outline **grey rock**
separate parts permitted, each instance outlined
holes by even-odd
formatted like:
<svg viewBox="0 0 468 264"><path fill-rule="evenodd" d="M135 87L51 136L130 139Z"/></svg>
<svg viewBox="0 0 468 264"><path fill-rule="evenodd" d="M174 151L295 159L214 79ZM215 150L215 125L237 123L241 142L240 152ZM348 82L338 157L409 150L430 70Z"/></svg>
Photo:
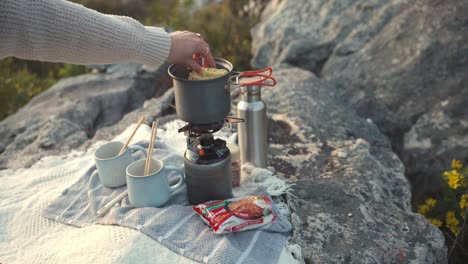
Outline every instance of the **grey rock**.
<svg viewBox="0 0 468 264"><path fill-rule="evenodd" d="M262 20L253 31L254 58L252 62L257 68L275 64L285 63L307 69L328 80L333 80L336 84L334 88L342 99L361 116L374 122L391 140L393 148L401 158L407 168L407 175L414 185L421 186L419 183L430 177L432 182L436 181L436 175L448 167L452 158L456 158L468 163L468 153L461 151L465 146L465 142L459 138L459 133L452 129L445 130L445 134L449 139L451 147L445 146L439 135L430 136L431 130L427 131L426 140L431 140L431 147L424 151L405 147L405 138L410 131L421 116L431 117L432 109L441 102L459 96L466 95L468 88L468 33L466 29L468 25L468 1L454 1L449 4L441 1L368 0L344 1L340 0L300 1L272 1L265 12ZM460 112L459 117L453 116L454 122L460 122L468 111L464 104L451 105L455 112ZM434 193L432 189L426 190L420 188L418 191ZM421 193L416 193L415 197L419 197Z"/></svg>
<svg viewBox="0 0 468 264"><path fill-rule="evenodd" d="M87 134L75 124L66 119L58 118L54 118L29 126L16 136L13 143L7 145L4 152L1 154L0 161L4 162L14 168L18 168L29 167L41 158L47 152L54 152L59 151L68 152L76 148L88 139Z"/></svg>
<svg viewBox="0 0 468 264"><path fill-rule="evenodd" d="M426 175L426 177L416 177L414 185L415 190L418 186L426 186L426 195L436 198L441 198L440 196L445 190L440 177L427 177L427 171L438 172L447 171L452 159L461 157L463 164L467 164L468 162L466 151L468 148L468 113L465 109L468 102L468 88L454 96L451 96L436 105L428 112L419 117L413 126L404 135L404 140L402 148L402 159L408 164L407 171L408 175ZM414 192L418 201L424 198L422 193Z"/></svg>
<svg viewBox="0 0 468 264"><path fill-rule="evenodd" d="M380 32L386 24L399 9L403 1L371 0L323 0L313 1L301 0L297 1L285 0L283 1L272 1L265 11L262 21L252 31L254 56L252 60L253 67L264 67L284 62L293 65L305 68L319 75L324 64L333 53L344 55L350 54L358 50Z"/></svg>
<svg viewBox="0 0 468 264"><path fill-rule="evenodd" d="M33 98L28 104L13 115L0 122L0 143L3 147L0 156L0 168L19 168L28 167L43 156L57 154L78 148L90 140L99 129L116 124L128 113L141 107L146 100L150 98L160 96L172 86L172 82L167 73L167 64L156 70L151 71L140 65L133 65L113 65L105 67L105 73L95 74L89 74L62 80L46 91Z"/></svg>
<svg viewBox="0 0 468 264"><path fill-rule="evenodd" d="M393 18L383 30L357 52L343 56L334 55L330 57L321 73L326 79L340 79L343 84L343 96L350 98L349 102L354 105L361 115L371 118L388 135L401 135L401 131L407 131L412 124L418 117L427 112L435 105L449 96L461 92L468 82L468 74L465 74L468 63L468 33L464 29L468 24L468 20L465 15L468 10L467 2L458 2L448 5L440 4L436 1L414 1L414 3L401 6L398 15ZM389 118L394 122L386 122Z"/></svg>
<svg viewBox="0 0 468 264"><path fill-rule="evenodd" d="M462 124L468 114L465 98L468 94L468 34L466 29L468 25L468 1L455 1L445 5L439 1L414 1L401 7L397 15L370 41L356 52L345 56L332 55L323 68L321 75L325 78L340 81L341 96L348 99L349 104L363 117L372 119L384 133L390 137L395 150L404 162L407 169L407 174L414 187L416 201L426 195L440 195L441 185L437 175L450 167L450 160L455 158L468 162L467 143L465 138L466 130ZM425 144L422 148L414 145L415 140ZM440 109L442 102L448 102L445 110ZM446 127L437 127L439 122L445 122ZM449 119L441 120L445 115Z"/></svg>
<svg viewBox="0 0 468 264"><path fill-rule="evenodd" d="M319 79L309 71L286 67L274 73L279 85L273 89L264 89L263 98L267 105L270 118L270 152L271 165L276 169L278 174L293 184L293 192L286 197L292 211L291 220L294 228L292 242L301 245L306 263L447 263L446 250L443 234L422 216L411 211L411 198L410 187L404 175L404 166L396 154L392 151L390 142L373 123L360 117L337 98L334 82Z"/></svg>
<svg viewBox="0 0 468 264"><path fill-rule="evenodd" d="M175 111L176 110L169 106L174 102L174 92L172 88L165 93L161 96L157 98L152 98L146 101L143 106L125 115L121 120L114 124L110 126L104 127L98 130L90 143L92 143L101 140L108 140L120 134L128 127L132 124L136 123L141 116L145 117L144 123L150 126L154 120L159 119L161 125L169 121L176 119Z"/></svg>

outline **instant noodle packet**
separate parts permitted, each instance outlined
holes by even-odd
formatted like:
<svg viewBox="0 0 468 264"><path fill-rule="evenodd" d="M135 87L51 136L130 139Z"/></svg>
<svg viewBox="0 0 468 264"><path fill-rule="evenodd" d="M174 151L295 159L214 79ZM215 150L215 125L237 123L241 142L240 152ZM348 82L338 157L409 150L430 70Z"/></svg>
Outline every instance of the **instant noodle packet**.
<svg viewBox="0 0 468 264"><path fill-rule="evenodd" d="M273 222L277 217L272 208L272 200L265 196L249 196L245 197L224 200L214 200L202 203L192 207L204 222L210 226L216 234L219 234L249 230L263 226Z"/></svg>

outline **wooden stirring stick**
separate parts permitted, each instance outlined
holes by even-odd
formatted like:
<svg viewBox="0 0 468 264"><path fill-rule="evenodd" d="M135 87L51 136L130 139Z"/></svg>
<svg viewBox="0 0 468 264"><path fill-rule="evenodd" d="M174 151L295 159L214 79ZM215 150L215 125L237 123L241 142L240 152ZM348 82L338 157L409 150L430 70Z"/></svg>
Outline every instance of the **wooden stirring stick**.
<svg viewBox="0 0 468 264"><path fill-rule="evenodd" d="M145 165L144 174L145 176L149 174L152 158L154 146L154 142L156 137L158 125L159 125L159 120L155 120L157 121L153 121L152 126L151 136L149 144L148 149L147 157Z"/></svg>
<svg viewBox="0 0 468 264"><path fill-rule="evenodd" d="M103 207L97 211L96 215L99 217L101 217L109 211L114 205L122 200L127 196L128 192L128 189L120 194Z"/></svg>
<svg viewBox="0 0 468 264"><path fill-rule="evenodd" d="M145 119L144 117L141 117L139 120L137 125L130 136L125 144L121 149L122 150L120 150L118 155L122 154L126 149L128 146L128 145L138 129Z"/></svg>

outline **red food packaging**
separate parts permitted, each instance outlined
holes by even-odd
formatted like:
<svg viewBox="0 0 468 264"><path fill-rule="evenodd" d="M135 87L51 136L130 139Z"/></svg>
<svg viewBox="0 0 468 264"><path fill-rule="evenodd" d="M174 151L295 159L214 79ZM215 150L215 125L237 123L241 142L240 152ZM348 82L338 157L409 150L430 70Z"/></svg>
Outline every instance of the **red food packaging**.
<svg viewBox="0 0 468 264"><path fill-rule="evenodd" d="M215 200L202 203L192 207L204 222L210 226L216 234L244 231L260 227L272 223L277 217L272 208L272 203L271 199L265 196L249 196L245 197L224 200Z"/></svg>

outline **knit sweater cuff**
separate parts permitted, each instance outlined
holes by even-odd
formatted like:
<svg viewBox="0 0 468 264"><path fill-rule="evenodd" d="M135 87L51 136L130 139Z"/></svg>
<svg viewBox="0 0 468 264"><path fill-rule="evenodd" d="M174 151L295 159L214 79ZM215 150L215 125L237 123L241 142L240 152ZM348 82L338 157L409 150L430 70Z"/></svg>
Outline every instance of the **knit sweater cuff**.
<svg viewBox="0 0 468 264"><path fill-rule="evenodd" d="M144 37L142 49L141 49L139 54L140 60L138 61L151 68L155 68L163 64L168 57L171 45L171 40L170 36L164 29L155 27L146 26L146 31Z"/></svg>

